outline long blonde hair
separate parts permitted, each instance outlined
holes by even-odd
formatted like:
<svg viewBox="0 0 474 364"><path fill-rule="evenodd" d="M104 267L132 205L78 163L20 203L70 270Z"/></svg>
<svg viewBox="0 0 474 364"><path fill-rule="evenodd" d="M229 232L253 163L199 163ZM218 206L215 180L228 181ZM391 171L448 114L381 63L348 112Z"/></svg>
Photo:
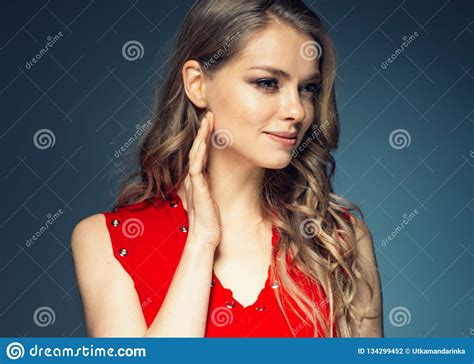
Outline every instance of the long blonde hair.
<svg viewBox="0 0 474 364"><path fill-rule="evenodd" d="M319 58L322 80L317 96L314 100L314 120L288 166L280 170L266 170L262 190L263 212L272 217L281 237L273 251L271 269L272 281L277 281L285 294L277 293L278 302L284 313L288 309L292 310L303 320L311 322L315 326L314 336L318 338L317 322L323 327L325 337L353 337L351 322L367 317L367 312L361 313L353 306L354 298L360 283L367 285L372 298L372 288L361 272L355 249L356 240L354 226L344 216L344 209L355 210L364 218L358 206L334 193L332 185L335 163L331 153L338 146L339 126L334 86L336 63L333 45L319 18L303 2L296 0L198 0L192 7L185 18L176 37L166 76L157 90L150 119L152 125L137 144L139 167L122 184L116 208L150 199L156 196L167 198L168 193L181 185L187 173L187 156L197 132L200 111L187 99L181 77L181 68L187 60L194 59L200 63L204 72L210 75L220 69L231 59L237 56L250 37L276 20L283 22L310 36L322 48L313 50L321 53ZM321 314L321 303L306 294L303 288L290 274L293 269L302 272L307 280L320 285L324 290L330 310L329 323Z"/></svg>

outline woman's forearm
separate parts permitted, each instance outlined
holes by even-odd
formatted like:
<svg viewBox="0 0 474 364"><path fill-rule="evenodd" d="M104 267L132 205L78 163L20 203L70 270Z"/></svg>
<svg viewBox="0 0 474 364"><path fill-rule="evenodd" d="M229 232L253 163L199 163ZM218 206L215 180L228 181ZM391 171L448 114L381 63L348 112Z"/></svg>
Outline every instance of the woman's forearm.
<svg viewBox="0 0 474 364"><path fill-rule="evenodd" d="M163 303L156 317L152 324L145 333L145 337L204 337L206 328L215 248L208 245L197 243L189 236L173 278ZM159 274L159 267L157 267L157 274Z"/></svg>

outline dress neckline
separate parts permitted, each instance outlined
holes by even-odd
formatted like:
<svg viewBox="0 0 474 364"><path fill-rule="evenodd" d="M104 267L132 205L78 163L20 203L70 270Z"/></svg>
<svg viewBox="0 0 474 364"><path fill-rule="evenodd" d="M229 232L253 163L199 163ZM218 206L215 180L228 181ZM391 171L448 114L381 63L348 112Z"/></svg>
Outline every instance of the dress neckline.
<svg viewBox="0 0 474 364"><path fill-rule="evenodd" d="M235 306L243 310L248 310L263 304L263 299L266 292L270 287L271 267L271 262L268 266L266 279L263 287L260 291L253 303L245 306L238 301L234 296L232 289L224 286L219 278L215 272L213 266L212 273L213 286L218 286L221 290L225 292L231 302L227 302L230 304L235 304ZM185 217L187 222L189 223L188 214L187 210L184 207L183 202L176 189L172 189L169 194L177 201L177 206L181 211ZM272 246L274 246L279 238L279 234L277 229L273 223L271 228L272 232L271 241Z"/></svg>

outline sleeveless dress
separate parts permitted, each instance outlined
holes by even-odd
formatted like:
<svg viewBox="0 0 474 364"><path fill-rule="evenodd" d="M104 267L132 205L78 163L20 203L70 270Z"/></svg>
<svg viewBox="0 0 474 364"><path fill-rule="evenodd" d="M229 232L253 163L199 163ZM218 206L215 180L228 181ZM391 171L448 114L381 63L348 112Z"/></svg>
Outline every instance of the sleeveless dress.
<svg viewBox="0 0 474 364"><path fill-rule="evenodd" d="M179 262L187 238L188 224L188 217L178 194L172 191L165 200L157 196L151 200L133 204L110 211L103 212L111 239L114 256L133 280L141 305L142 310L147 326L150 327L164 300ZM302 319L290 310L286 311L291 327L288 324L277 302L275 291L280 289L278 282L270 282L270 266L269 265L266 283L254 303L245 307L233 298L232 289L223 286L214 272L212 274L210 298L205 337L313 337L314 328L308 318L301 312ZM322 288L318 285L310 285L303 282L302 286L313 296L322 315L329 326L329 304ZM272 226L272 245L276 244L279 237L277 228ZM318 322L318 337L324 337L322 329ZM295 279L299 279L302 274L295 273Z"/></svg>

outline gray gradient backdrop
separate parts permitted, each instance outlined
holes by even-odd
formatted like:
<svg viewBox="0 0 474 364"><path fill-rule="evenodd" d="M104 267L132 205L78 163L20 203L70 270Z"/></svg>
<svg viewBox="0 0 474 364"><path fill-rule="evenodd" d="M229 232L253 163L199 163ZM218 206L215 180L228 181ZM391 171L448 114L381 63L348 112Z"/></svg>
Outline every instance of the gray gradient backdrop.
<svg viewBox="0 0 474 364"><path fill-rule="evenodd" d="M321 17L335 41L338 57L338 100L342 129L340 148L335 154L338 165L335 183L336 191L361 205L372 233L383 284L385 333L387 337L465 337L474 335L472 273L473 209L472 50L473 2L448 0L420 1L320 1L307 1ZM115 152L134 134L136 125L146 122L155 82L162 80L169 51L169 43L190 6L190 1L92 1L45 1L3 2L0 17L1 36L0 40L1 166L2 186L0 276L0 336L86 336L82 308L72 263L69 240L72 227L84 217L110 208L117 190L116 181L124 173ZM144 48L135 61L124 59L121 47L130 40L139 41ZM60 33L61 37L34 65L26 65L46 44L48 38ZM403 52L397 52L404 39L416 33L414 39ZM57 213L52 225L47 223L48 215ZM396 53L394 60L385 67L381 64ZM38 233L37 241L26 241Z"/></svg>

